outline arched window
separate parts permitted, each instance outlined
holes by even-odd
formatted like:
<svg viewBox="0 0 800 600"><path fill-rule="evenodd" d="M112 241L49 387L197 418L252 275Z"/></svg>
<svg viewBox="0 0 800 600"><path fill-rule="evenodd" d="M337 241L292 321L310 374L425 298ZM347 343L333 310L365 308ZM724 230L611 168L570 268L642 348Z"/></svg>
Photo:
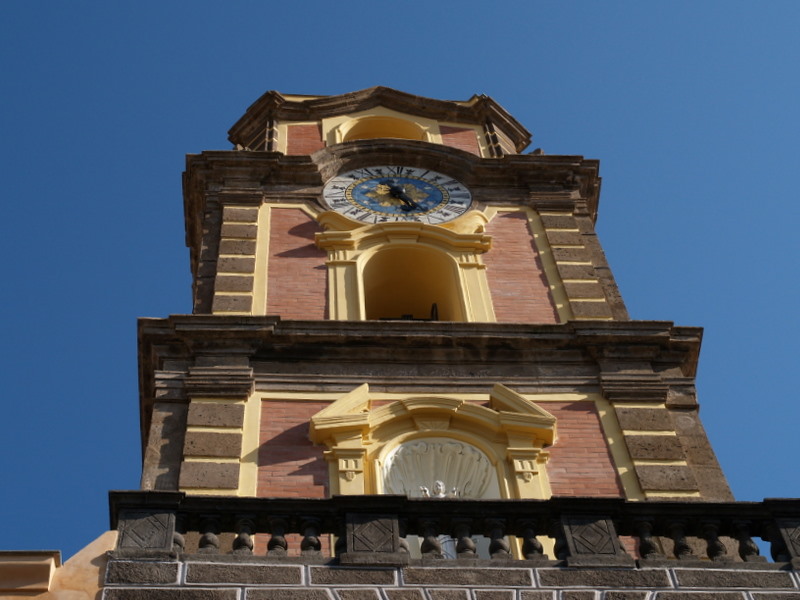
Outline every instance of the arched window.
<svg viewBox="0 0 800 600"><path fill-rule="evenodd" d="M345 133L342 141L346 142L358 140L381 138L393 138L425 141L427 137L424 130L418 125L410 121L394 117L379 116L359 118Z"/></svg>
<svg viewBox="0 0 800 600"><path fill-rule="evenodd" d="M388 247L377 252L368 260L363 271L363 283L366 319L401 319L457 321L465 320L460 298L461 294L457 266L453 260L443 252L423 247Z"/></svg>
<svg viewBox="0 0 800 600"><path fill-rule="evenodd" d="M327 211L318 218L327 230L316 235L317 245L328 252L329 318L347 320L382 319L427 319L468 322L495 322L485 270L479 256L489 249L491 241L486 234L453 231L446 228L413 221L381 223L360 227L333 211Z"/></svg>

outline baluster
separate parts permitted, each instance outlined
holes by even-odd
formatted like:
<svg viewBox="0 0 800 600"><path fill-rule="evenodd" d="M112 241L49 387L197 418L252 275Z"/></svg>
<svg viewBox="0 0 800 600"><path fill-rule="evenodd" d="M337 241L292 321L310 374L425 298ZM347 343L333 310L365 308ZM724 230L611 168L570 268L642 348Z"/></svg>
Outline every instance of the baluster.
<svg viewBox="0 0 800 600"><path fill-rule="evenodd" d="M177 515L176 518L175 528L172 539L172 551L175 553L183 553L185 550L185 538L183 534L186 530L185 525L185 517L182 515Z"/></svg>
<svg viewBox="0 0 800 600"><path fill-rule="evenodd" d="M399 538L399 552L409 554L410 550L408 542L406 538L407 534L407 520L402 518L398 520Z"/></svg>
<svg viewBox="0 0 800 600"><path fill-rule="evenodd" d="M320 529L320 521L315 518L306 518L301 522L301 527L304 536L301 542L301 555L308 556L317 556L321 554L321 543L319 539Z"/></svg>
<svg viewBox="0 0 800 600"><path fill-rule="evenodd" d="M286 556L288 552L288 544L285 536L288 525L286 518L276 517L270 517L269 522L271 536L267 548L267 554L270 556Z"/></svg>
<svg viewBox="0 0 800 600"><path fill-rule="evenodd" d="M641 558L646 559L656 559L665 558L659 551L652 534L653 525L651 521L646 519L634 521L638 533L639 543L638 551Z"/></svg>
<svg viewBox="0 0 800 600"><path fill-rule="evenodd" d="M204 516L202 522L201 531L203 532L199 542L198 553L204 553L215 554L219 553L219 547L220 543L217 535L219 532L219 526L216 517L212 516Z"/></svg>
<svg viewBox="0 0 800 600"><path fill-rule="evenodd" d="M334 552L337 557L347 552L347 532L344 518L339 518L336 525L337 537L334 547Z"/></svg>
<svg viewBox="0 0 800 600"><path fill-rule="evenodd" d="M525 521L521 523L522 533L522 553L525 559L530 560L539 560L545 558L543 554L543 547L537 538L533 521Z"/></svg>
<svg viewBox="0 0 800 600"><path fill-rule="evenodd" d="M766 557L760 556L760 552L758 546L753 540L750 533L750 521L735 521L734 525L736 532L736 537L738 541L738 552L743 561L748 562L762 562L766 561Z"/></svg>
<svg viewBox="0 0 800 600"><path fill-rule="evenodd" d="M670 525L671 536L674 542L674 548L673 552L675 557L680 560L691 559L695 558L693 552L686 539L685 534L685 527L686 525L684 521L673 521Z"/></svg>
<svg viewBox="0 0 800 600"><path fill-rule="evenodd" d="M489 536L491 540L489 548L489 552L492 559L506 559L510 558L510 546L505 537L505 521L502 519L488 519L487 524L489 531Z"/></svg>
<svg viewBox="0 0 800 600"><path fill-rule="evenodd" d="M555 558L558 560L565 560L569 555L569 549L564 530L560 520L554 520L551 525L550 534L555 540L554 549Z"/></svg>
<svg viewBox="0 0 800 600"><path fill-rule="evenodd" d="M727 560L727 550L725 546L718 537L719 525L719 521L705 521L702 525L702 532L706 542L706 550L708 558L714 561Z"/></svg>
<svg viewBox="0 0 800 600"><path fill-rule="evenodd" d="M768 525L768 531L770 546L770 553L774 562L788 562L792 560L787 546L776 523L773 522Z"/></svg>
<svg viewBox="0 0 800 600"><path fill-rule="evenodd" d="M438 522L433 519L425 519L420 522L420 527L423 538L421 546L421 552L423 556L434 558L444 558L441 544L438 538Z"/></svg>
<svg viewBox="0 0 800 600"><path fill-rule="evenodd" d="M465 559L473 559L477 558L476 546L471 537L471 519L458 519L453 521L453 537L457 539L456 548L457 557Z"/></svg>
<svg viewBox="0 0 800 600"><path fill-rule="evenodd" d="M232 544L233 550L233 554L240 555L247 555L252 554L253 548L253 543L252 536L254 529L254 523L252 519L248 517L240 517L236 522L237 535Z"/></svg>

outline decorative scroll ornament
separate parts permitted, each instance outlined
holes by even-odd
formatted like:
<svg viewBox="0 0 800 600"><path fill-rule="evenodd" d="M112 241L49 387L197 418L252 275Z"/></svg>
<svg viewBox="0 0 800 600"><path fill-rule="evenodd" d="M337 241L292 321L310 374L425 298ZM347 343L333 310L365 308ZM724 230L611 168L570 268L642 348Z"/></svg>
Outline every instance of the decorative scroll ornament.
<svg viewBox="0 0 800 600"><path fill-rule="evenodd" d="M385 493L420 497L451 498L455 497L480 498L484 496L490 485L493 474L493 467L486 455L472 445L446 438L428 438L414 440L400 445L386 458L383 469Z"/></svg>

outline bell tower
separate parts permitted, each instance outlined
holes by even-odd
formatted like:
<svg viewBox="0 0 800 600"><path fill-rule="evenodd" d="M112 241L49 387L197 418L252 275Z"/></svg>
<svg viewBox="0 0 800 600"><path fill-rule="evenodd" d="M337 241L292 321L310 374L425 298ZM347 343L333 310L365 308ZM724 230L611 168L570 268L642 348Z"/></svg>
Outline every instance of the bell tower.
<svg viewBox="0 0 800 600"><path fill-rule="evenodd" d="M143 490L179 490L190 495L323 498L343 494L393 494L498 499L545 499L555 496L621 497L631 500L728 500L732 497L698 418L694 379L702 331L668 322L630 320L595 232L600 184L597 160L525 151L530 133L490 97L477 95L466 101L441 101L379 87L339 96L291 96L269 91L256 101L228 133L235 149L188 156L184 182L186 227L194 284L194 314L140 321L141 418L144 453Z"/></svg>
<svg viewBox="0 0 800 600"><path fill-rule="evenodd" d="M184 178L185 221L193 278L193 314L139 320L140 411L143 458L141 490L110 492L111 529L61 568L57 551L0 553L0 592L34 597L118 600L538 600L646 598L796 598L800 583L800 501L794 498L735 503L698 417L695 380L702 330L669 322L630 320L595 233L600 183L597 160L525 152L531 134L489 96L445 102L379 87L338 96L262 95L228 133L234 149L188 156ZM753 537L769 542L773 564L766 564Z"/></svg>

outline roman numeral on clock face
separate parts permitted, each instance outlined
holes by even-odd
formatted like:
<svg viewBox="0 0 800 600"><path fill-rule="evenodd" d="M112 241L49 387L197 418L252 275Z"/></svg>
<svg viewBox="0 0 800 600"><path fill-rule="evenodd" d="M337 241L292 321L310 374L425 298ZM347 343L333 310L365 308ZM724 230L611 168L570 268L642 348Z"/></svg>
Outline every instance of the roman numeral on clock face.
<svg viewBox="0 0 800 600"><path fill-rule="evenodd" d="M349 218L364 224L391 222L416 221L432 224L439 224L456 218L468 210L472 200L469 190L457 180L447 175L422 168L397 165L377 165L357 168L340 174L328 181L323 190L323 198L329 208Z"/></svg>

